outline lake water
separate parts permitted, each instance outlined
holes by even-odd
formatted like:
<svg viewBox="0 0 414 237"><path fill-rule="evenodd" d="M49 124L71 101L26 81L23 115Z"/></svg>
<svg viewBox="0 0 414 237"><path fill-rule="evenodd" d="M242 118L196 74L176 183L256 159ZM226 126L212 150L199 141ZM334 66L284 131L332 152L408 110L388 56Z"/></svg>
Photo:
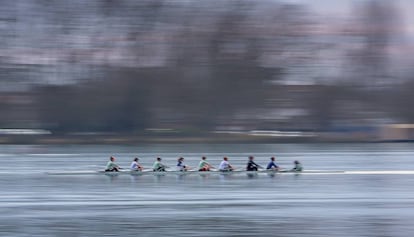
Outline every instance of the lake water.
<svg viewBox="0 0 414 237"><path fill-rule="evenodd" d="M149 168L157 156L162 157L164 162L171 166L175 166L177 157L183 156L187 165L195 167L203 155L217 167L223 156L227 156L234 166L243 168L249 155L254 155L257 163L265 165L271 156L276 156L278 165L290 169L295 159L302 161L305 169L318 170L414 170L414 144L315 144L188 145L96 146L69 145L65 146L0 146L0 158L4 168L0 172L0 211L0 236L302 236L414 236L414 174L388 174L384 175L366 174L277 174L273 176L262 174L252 177L242 174L225 175L215 174L201 176L197 174L185 175L168 174L163 176L153 175L132 176L128 175L111 176L101 175L49 175L45 172L68 170L102 170L111 154L117 157L117 163L126 168L135 156L140 157L140 163Z"/></svg>

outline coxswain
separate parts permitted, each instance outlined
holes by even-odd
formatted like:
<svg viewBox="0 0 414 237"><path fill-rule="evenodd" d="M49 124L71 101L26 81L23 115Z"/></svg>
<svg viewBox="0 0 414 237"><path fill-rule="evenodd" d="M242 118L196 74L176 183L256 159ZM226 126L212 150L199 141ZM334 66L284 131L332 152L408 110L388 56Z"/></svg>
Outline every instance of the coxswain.
<svg viewBox="0 0 414 237"><path fill-rule="evenodd" d="M301 163L297 160L294 161L294 167L290 170L296 172L301 172L303 169L303 167Z"/></svg>

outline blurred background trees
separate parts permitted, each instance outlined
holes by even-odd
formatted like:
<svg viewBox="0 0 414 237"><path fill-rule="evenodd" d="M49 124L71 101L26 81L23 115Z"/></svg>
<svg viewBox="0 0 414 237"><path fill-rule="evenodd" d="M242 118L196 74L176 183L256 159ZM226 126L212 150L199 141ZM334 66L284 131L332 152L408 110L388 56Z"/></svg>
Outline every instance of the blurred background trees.
<svg viewBox="0 0 414 237"><path fill-rule="evenodd" d="M388 1L364 1L355 5L348 18L330 22L305 5L273 1L238 0L234 1L213 1L125 0L121 1L93 0L89 1L19 1L6 3L2 11L0 39L2 43L0 50L0 97L1 127L32 127L46 129L58 134L82 132L103 132L129 134L144 134L148 128L172 129L194 133L202 133L218 130L252 130L256 129L322 131L341 126L355 126L376 125L387 121L411 123L414 119L413 113L408 109L414 96L410 92L412 81L408 70L410 61L396 53L403 30L397 8Z"/></svg>

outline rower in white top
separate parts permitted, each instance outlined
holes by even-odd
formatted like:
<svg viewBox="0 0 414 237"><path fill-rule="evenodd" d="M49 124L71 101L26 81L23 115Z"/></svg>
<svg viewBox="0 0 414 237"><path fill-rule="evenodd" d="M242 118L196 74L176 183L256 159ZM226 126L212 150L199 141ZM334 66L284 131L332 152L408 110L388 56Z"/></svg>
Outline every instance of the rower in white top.
<svg viewBox="0 0 414 237"><path fill-rule="evenodd" d="M228 162L228 158L226 157L224 157L219 166L219 170L222 171L233 171L234 169L232 165Z"/></svg>
<svg viewBox="0 0 414 237"><path fill-rule="evenodd" d="M138 162L139 158L135 157L130 166L130 170L133 171L141 171L143 170L143 166L141 166Z"/></svg>

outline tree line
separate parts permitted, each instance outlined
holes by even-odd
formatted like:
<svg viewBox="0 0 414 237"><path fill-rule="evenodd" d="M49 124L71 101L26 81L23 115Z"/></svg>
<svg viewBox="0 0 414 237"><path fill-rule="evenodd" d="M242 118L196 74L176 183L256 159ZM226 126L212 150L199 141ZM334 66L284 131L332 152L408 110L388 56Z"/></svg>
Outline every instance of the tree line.
<svg viewBox="0 0 414 237"><path fill-rule="evenodd" d="M143 134L149 128L169 128L192 132L207 132L223 127L320 130L328 129L338 123L366 124L379 118L390 119L396 121L413 122L414 115L410 110L412 80L391 74L389 68L391 59L387 51L392 43L397 13L392 11L393 5L384 1L371 1L355 6L358 10L349 26L334 33L317 31L320 22L313 18L311 10L304 5L280 3L272 1L257 2L248 0L203 2L197 1L179 2L159 0L143 1L111 1L95 0L85 9L76 4L68 6L59 2L31 3L33 18L46 23L44 27L60 55L64 55L62 62L26 68L19 74L5 64L1 72L4 78L19 78L29 75L31 79L27 82L33 95L33 105L38 125L55 133L88 132L105 132ZM47 69L57 70L62 67L67 68L55 76L57 81L62 76L72 78L60 83L36 83L35 79L50 77L51 73ZM320 62L332 52L340 60L341 65ZM69 39L81 36L90 39L79 46ZM27 18L16 18L16 25L24 25ZM338 73L334 76L325 72L332 69ZM298 78L302 81L298 84L290 83ZM9 121L5 118L1 123L6 126ZM267 114L275 113L274 119Z"/></svg>

